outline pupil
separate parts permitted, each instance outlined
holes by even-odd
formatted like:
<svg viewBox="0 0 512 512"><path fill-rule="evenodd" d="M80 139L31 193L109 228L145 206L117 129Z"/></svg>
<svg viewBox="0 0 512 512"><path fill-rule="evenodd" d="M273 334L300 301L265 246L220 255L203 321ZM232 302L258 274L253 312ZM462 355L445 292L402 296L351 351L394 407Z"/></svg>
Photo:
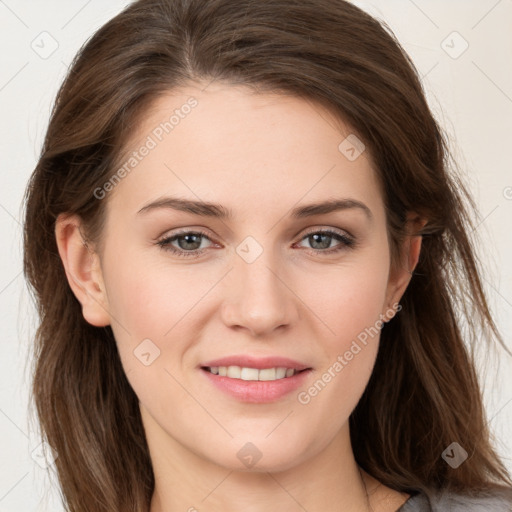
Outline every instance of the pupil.
<svg viewBox="0 0 512 512"><path fill-rule="evenodd" d="M313 241L312 243L310 239L310 242L314 249L315 248L322 248L324 249L329 247L330 243L332 237L329 235L321 234L317 233L310 236L310 237ZM323 238L328 240L325 242L324 240L324 243L320 243L320 247L314 247L314 244L318 242L318 238L319 239Z"/></svg>
<svg viewBox="0 0 512 512"><path fill-rule="evenodd" d="M202 235L190 234L186 234L188 235L184 235L178 239L180 247L180 248L185 249L196 249L200 246L200 242L199 240L199 245L197 248L193 246L198 244L197 240L195 241L188 241L191 239L198 238ZM181 240L185 240L184 244L181 243Z"/></svg>

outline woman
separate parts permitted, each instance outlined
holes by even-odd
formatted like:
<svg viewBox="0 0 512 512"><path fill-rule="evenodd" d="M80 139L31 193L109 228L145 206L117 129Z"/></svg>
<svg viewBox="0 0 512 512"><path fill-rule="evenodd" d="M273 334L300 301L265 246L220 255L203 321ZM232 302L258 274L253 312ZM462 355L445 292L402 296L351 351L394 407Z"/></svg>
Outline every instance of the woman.
<svg viewBox="0 0 512 512"><path fill-rule="evenodd" d="M475 370L466 344L482 337L501 340L489 311L469 238L471 198L448 169L449 155L443 134L429 110L414 66L390 32L363 11L342 0L138 0L100 29L79 52L57 97L40 159L26 191L25 272L38 301L41 323L37 335L33 393L44 436L58 455L55 462L68 511L269 510L347 511L478 510L510 510L510 476L491 445ZM470 325L469 339L461 334L463 321Z"/></svg>

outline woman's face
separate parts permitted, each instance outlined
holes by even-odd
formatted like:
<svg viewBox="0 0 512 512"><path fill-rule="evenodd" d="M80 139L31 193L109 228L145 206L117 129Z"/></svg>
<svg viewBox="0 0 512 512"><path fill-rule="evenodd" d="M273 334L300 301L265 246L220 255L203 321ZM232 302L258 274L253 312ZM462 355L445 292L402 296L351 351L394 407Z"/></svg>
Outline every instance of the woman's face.
<svg viewBox="0 0 512 512"><path fill-rule="evenodd" d="M255 94L246 88L213 84L203 91L191 86L158 99L134 135L121 179L106 186L108 206L101 263L102 307L88 319L95 324L111 324L126 375L140 401L144 424L149 439L177 450L185 450L209 462L230 468L285 469L320 452L343 430L368 381L375 361L383 315L390 316L406 285L408 270L391 272L383 199L368 154L345 126L343 133L327 111L300 98ZM286 371L267 368L307 369L291 377L269 381ZM218 372L227 376L210 373L206 366L220 366ZM253 370L225 369L221 366L246 367ZM337 200L337 209L324 206Z"/></svg>

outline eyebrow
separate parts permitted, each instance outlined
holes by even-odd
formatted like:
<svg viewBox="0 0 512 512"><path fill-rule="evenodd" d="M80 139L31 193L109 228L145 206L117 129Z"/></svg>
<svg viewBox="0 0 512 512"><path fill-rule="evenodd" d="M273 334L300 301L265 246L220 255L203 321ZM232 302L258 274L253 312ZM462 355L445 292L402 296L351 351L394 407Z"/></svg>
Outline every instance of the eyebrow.
<svg viewBox="0 0 512 512"><path fill-rule="evenodd" d="M157 209L172 209L189 213L196 215L217 218L224 220L228 220L233 218L233 212L219 204L208 202L190 200L172 197L164 197L150 203L142 207L137 214L145 213ZM357 209L363 211L370 221L373 219L373 215L369 207L360 201L353 199L334 199L293 208L290 214L292 218L300 219L339 211Z"/></svg>

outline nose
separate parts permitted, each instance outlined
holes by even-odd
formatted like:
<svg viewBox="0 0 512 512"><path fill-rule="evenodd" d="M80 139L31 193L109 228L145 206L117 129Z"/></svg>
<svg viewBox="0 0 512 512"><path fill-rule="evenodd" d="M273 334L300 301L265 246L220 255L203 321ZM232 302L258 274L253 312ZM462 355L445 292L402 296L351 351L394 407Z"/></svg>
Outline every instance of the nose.
<svg viewBox="0 0 512 512"><path fill-rule="evenodd" d="M222 319L228 327L247 331L254 337L261 337L270 335L279 328L283 329L288 328L296 322L299 317L299 300L293 292L293 283L288 283L283 271L271 259L270 251L264 251L256 261L248 263L236 255L234 266L227 279L224 283L226 293L221 310Z"/></svg>

